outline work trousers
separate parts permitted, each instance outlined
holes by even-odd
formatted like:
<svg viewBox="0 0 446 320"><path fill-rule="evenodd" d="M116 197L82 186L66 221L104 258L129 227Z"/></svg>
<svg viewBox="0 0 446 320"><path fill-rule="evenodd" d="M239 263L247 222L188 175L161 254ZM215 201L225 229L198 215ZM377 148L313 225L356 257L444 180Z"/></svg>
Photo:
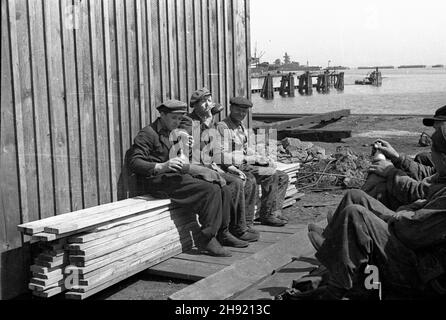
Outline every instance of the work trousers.
<svg viewBox="0 0 446 320"><path fill-rule="evenodd" d="M377 267L379 271L379 278L383 291L388 288L402 292L416 292L420 286L420 280L416 269L417 261L415 253L405 245L389 231L387 220L396 213L388 209L378 201L372 198L362 191L352 190L347 192L334 214L332 219L323 233L325 240L322 246L316 254L317 259L329 270L331 283L338 288L351 289L357 285L364 287L364 281L365 277L364 270L367 265L372 265Z"/></svg>
<svg viewBox="0 0 446 320"><path fill-rule="evenodd" d="M223 173L222 176L227 182L227 186L231 191L232 197L230 205L230 220L229 227L231 232L236 235L243 234L247 229L247 221L253 221L255 207L255 203L257 198L257 184L253 174L247 174L247 179L244 181L233 174L227 173Z"/></svg>
<svg viewBox="0 0 446 320"><path fill-rule="evenodd" d="M167 173L144 179L138 179L147 193L160 198L170 198L173 204L183 208L189 208L190 212L198 214L198 218L201 225L202 233L205 238L210 239L216 235L220 228L227 226L229 222L229 206L223 206L223 203L230 204L231 192L226 186L222 188L220 185L195 178L188 174Z"/></svg>
<svg viewBox="0 0 446 320"><path fill-rule="evenodd" d="M289 182L289 176L283 172L269 167L265 167L246 164L240 166L240 169L245 173L251 174L255 179L257 184L261 185L262 194L260 199L261 203L259 213L259 217L264 218L275 214L272 213L282 210L282 208Z"/></svg>

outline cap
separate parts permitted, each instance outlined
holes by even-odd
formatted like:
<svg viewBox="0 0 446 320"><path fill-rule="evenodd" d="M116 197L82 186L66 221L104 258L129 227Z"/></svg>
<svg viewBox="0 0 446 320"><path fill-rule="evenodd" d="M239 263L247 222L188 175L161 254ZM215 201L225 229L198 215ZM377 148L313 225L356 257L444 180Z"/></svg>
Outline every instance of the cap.
<svg viewBox="0 0 446 320"><path fill-rule="evenodd" d="M438 109L433 117L424 118L423 120L423 124L426 126L433 126L435 121L446 121L446 105Z"/></svg>
<svg viewBox="0 0 446 320"><path fill-rule="evenodd" d="M252 108L253 106L252 102L247 99L244 97L234 97L230 99L230 103L231 105L235 105L239 107L246 108Z"/></svg>
<svg viewBox="0 0 446 320"><path fill-rule="evenodd" d="M186 113L187 109L187 104L184 102L177 100L167 100L157 107L158 111L168 113Z"/></svg>
<svg viewBox="0 0 446 320"><path fill-rule="evenodd" d="M210 91L206 88L205 87L200 89L199 89L192 93L190 100L190 106L192 107L204 97L212 95Z"/></svg>
<svg viewBox="0 0 446 320"><path fill-rule="evenodd" d="M432 149L437 152L441 153L446 154L446 137L445 139L446 133L446 124L442 124L434 133L431 137L432 141Z"/></svg>

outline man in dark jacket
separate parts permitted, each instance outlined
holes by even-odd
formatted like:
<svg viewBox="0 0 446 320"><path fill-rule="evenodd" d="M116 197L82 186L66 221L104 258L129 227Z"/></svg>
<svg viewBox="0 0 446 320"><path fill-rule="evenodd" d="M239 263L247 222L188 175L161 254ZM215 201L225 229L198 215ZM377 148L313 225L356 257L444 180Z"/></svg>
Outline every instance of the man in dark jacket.
<svg viewBox="0 0 446 320"><path fill-rule="evenodd" d="M251 220L254 215L255 205L257 198L257 186L255 178L252 174L244 173L233 166L224 166L224 170L214 162L204 163L201 155L199 159L194 159L199 163L212 169L222 176L226 181L228 186L231 190L233 195L231 203L223 204L230 206L230 232L238 238L245 241L252 242L259 240L259 232L252 227L247 225L246 221L246 217ZM190 106L193 110L184 117L179 128L184 129L189 135L193 136L195 130L199 131L199 135L194 138L196 147L201 151L209 146L210 141L206 137L207 133L215 128L214 116L222 111L223 107L219 104L213 102L211 92L206 88L202 88L192 93L190 101ZM211 154L214 151L210 150Z"/></svg>
<svg viewBox="0 0 446 320"><path fill-rule="evenodd" d="M223 209L223 201L230 201L231 195L229 189L222 187L222 179L211 171L186 163L185 159L178 154L179 149L174 146L176 137L173 133L178 127L186 111L187 104L176 100L169 100L159 106L160 117L150 125L142 129L135 138L129 158L129 167L137 176L139 186L146 192L157 197L170 198L173 204L190 209L192 213L197 213L202 227L200 241L201 247L211 255L220 256L231 256L230 251L220 245L235 246L240 245L240 240L231 235L228 230L229 220L229 213Z"/></svg>
<svg viewBox="0 0 446 320"><path fill-rule="evenodd" d="M313 231L309 234L317 236L311 239L317 250L316 257L328 269L330 277L329 284L322 288L301 294L297 294L295 298L316 299L332 299L341 298L350 290L358 286L364 287L364 270L369 265L375 266L379 272L379 283L385 296L389 290L411 296L445 294L446 242L446 126L442 125L432 136L432 158L437 174L421 181L414 180L398 168L388 167L384 173L390 188L397 188L406 192L406 200L411 203L394 211L390 210L377 200L358 190L348 191L341 202L325 230L320 235Z"/></svg>

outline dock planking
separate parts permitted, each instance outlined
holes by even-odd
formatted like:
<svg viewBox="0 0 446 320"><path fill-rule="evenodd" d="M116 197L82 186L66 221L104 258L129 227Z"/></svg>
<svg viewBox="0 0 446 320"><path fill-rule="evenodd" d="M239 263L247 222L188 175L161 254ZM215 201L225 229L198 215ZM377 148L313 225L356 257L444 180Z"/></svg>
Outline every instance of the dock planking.
<svg viewBox="0 0 446 320"><path fill-rule="evenodd" d="M162 276L177 279L196 281L203 279L213 274L250 257L270 247L276 243L289 238L297 232L303 230L307 227L303 225L288 225L280 228L260 225L254 227L260 231L260 238L258 242L251 243L247 248L227 248L233 253L233 257L214 257L198 253L196 248L189 250L150 268L146 272L153 275Z"/></svg>

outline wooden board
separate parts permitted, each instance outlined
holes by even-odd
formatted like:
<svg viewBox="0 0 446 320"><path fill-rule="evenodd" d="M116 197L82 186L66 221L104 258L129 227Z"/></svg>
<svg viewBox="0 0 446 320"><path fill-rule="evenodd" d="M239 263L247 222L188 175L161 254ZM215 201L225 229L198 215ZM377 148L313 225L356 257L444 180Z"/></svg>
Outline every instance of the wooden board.
<svg viewBox="0 0 446 320"><path fill-rule="evenodd" d="M308 243L306 228L303 225L300 231L292 235L288 235L285 239L258 252L245 259L241 260L202 280L168 297L173 300L219 300L231 298L267 277L277 270L290 263L294 257L298 256L302 253L300 244Z"/></svg>
<svg viewBox="0 0 446 320"><path fill-rule="evenodd" d="M318 266L306 260L296 260L283 267L271 276L236 296L231 299L236 300L272 300L277 295L291 287L293 280L296 280L307 274ZM313 252L304 255L311 257L315 253Z"/></svg>
<svg viewBox="0 0 446 320"><path fill-rule="evenodd" d="M310 129L302 129L304 130L296 129L292 130L282 130L277 133L278 140L281 140L287 137L291 138L295 138L299 139L303 141L310 141L333 142L339 142L343 139L350 138L352 133L351 134L351 130L332 130Z"/></svg>
<svg viewBox="0 0 446 320"><path fill-rule="evenodd" d="M333 119L336 119L350 115L350 108L342 110L320 114L293 119L287 120L271 123L258 124L254 128L261 129L259 128L281 130L292 129L296 128L302 125L305 125L313 123L319 123L323 121L329 121Z"/></svg>

